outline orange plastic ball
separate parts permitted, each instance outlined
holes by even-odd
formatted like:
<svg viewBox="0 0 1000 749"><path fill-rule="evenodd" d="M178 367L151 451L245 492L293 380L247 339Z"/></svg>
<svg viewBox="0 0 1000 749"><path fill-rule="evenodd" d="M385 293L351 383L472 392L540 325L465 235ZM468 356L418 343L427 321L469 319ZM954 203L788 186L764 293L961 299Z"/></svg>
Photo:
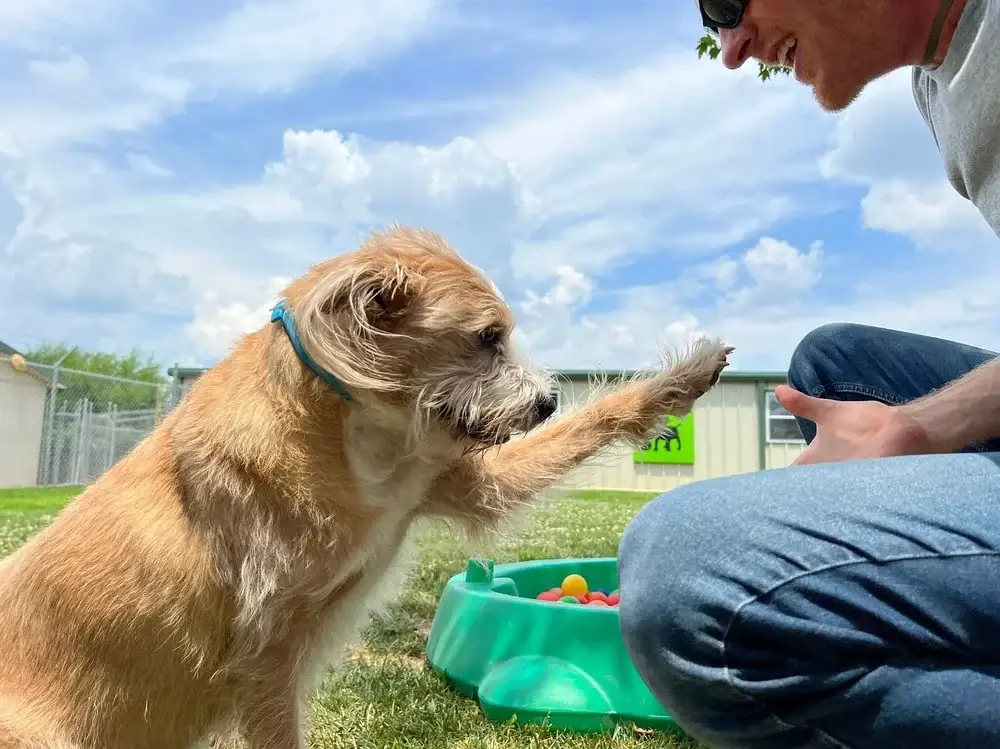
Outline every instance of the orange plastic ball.
<svg viewBox="0 0 1000 749"><path fill-rule="evenodd" d="M570 574L564 578L561 588L564 595L579 596L586 596L588 592L588 587L586 579L582 576L578 574Z"/></svg>

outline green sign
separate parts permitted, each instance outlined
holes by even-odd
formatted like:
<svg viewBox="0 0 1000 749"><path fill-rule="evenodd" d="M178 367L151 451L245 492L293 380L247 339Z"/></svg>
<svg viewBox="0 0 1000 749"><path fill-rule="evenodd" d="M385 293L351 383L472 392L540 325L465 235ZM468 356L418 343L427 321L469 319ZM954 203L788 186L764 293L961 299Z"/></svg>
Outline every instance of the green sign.
<svg viewBox="0 0 1000 749"><path fill-rule="evenodd" d="M690 412L685 419L679 420L674 417L666 417L663 427L646 448L634 452L633 463L678 464L690 465L694 463L694 414Z"/></svg>

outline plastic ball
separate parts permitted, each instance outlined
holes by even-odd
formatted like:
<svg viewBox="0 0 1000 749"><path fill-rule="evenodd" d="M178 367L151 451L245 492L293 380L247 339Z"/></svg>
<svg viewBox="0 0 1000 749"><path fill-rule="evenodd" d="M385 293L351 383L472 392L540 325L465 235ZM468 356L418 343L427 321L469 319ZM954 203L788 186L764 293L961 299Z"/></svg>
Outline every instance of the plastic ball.
<svg viewBox="0 0 1000 749"><path fill-rule="evenodd" d="M599 599L593 599L588 602L587 606L608 607L610 606L606 601Z"/></svg>
<svg viewBox="0 0 1000 749"><path fill-rule="evenodd" d="M587 597L588 602L599 601L606 603L608 598L607 594L599 590L595 590L588 594Z"/></svg>
<svg viewBox="0 0 1000 749"><path fill-rule="evenodd" d="M559 599L560 602L572 604L578 604L581 602L577 598L572 596L566 595Z"/></svg>
<svg viewBox="0 0 1000 749"><path fill-rule="evenodd" d="M588 586L585 578L578 574L570 574L564 578L561 588L565 595L571 595L576 596L588 594Z"/></svg>
<svg viewBox="0 0 1000 749"><path fill-rule="evenodd" d="M559 600L562 594L556 592L550 591L545 591L537 595L537 600L545 601L550 602L555 602Z"/></svg>
<svg viewBox="0 0 1000 749"><path fill-rule="evenodd" d="M615 591L608 597L607 601L609 605L614 606L619 605L620 599L619 592Z"/></svg>

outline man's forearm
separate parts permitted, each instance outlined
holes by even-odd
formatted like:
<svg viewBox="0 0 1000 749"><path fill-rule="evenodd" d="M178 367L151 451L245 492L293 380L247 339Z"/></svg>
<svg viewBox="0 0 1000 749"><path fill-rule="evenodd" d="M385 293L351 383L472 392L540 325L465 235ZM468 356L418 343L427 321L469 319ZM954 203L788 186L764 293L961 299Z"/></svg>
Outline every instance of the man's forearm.
<svg viewBox="0 0 1000 749"><path fill-rule="evenodd" d="M958 451L971 444L1000 436L1000 359L995 359L980 366L936 392L900 407L901 411L916 422L924 432L933 451L942 453Z"/></svg>

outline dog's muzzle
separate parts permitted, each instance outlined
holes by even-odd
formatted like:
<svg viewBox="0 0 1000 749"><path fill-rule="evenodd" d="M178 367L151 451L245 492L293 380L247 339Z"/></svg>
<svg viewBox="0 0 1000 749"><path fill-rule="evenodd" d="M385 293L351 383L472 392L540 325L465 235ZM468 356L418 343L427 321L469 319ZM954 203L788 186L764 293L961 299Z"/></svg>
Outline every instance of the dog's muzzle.
<svg viewBox="0 0 1000 749"><path fill-rule="evenodd" d="M543 423L553 415L554 415L558 407L558 402L556 396L552 394L546 394L541 396L536 400L534 408L534 421L533 426Z"/></svg>

